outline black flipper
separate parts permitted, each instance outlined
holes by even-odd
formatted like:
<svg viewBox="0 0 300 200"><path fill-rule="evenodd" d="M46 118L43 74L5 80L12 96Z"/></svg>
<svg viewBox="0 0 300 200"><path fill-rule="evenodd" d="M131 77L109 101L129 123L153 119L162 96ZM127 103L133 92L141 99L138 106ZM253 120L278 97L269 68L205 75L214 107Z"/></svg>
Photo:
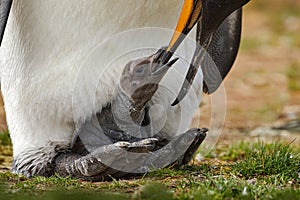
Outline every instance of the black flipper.
<svg viewBox="0 0 300 200"><path fill-rule="evenodd" d="M8 18L10 10L12 4L12 0L0 0L0 47L1 45L4 33Z"/></svg>
<svg viewBox="0 0 300 200"><path fill-rule="evenodd" d="M207 51L211 58L214 62L215 66L206 65L202 65L201 67L203 71L204 81L204 86L203 91L209 94L213 93L220 85L232 67L236 58L239 48L241 35L242 15L242 9L239 9L230 15L221 25L218 29L213 35L211 42Z"/></svg>

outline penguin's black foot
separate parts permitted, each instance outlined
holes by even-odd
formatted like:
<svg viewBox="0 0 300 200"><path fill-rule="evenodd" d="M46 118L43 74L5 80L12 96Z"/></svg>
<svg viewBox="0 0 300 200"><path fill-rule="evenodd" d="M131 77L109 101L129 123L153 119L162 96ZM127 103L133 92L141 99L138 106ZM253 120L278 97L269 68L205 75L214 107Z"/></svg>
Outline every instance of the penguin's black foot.
<svg viewBox="0 0 300 200"><path fill-rule="evenodd" d="M199 129L192 129L188 131L196 131L196 135L195 138L183 156L176 162L174 166L176 167L180 167L180 166L188 164L191 161L199 147L201 145L205 138L208 131L208 129L206 128L203 128Z"/></svg>
<svg viewBox="0 0 300 200"><path fill-rule="evenodd" d="M188 163L206 136L207 129L190 129L189 131L174 138L166 143L165 139L155 138L148 138L133 142L119 142L102 146L84 156L72 153L64 153L59 155L55 160L55 173L65 177L70 176L74 178L78 178L91 181L99 181L109 179L112 177L117 178L137 176L151 171L152 170L172 166L180 166Z"/></svg>
<svg viewBox="0 0 300 200"><path fill-rule="evenodd" d="M115 142L117 143L102 146L96 149L90 153L84 156L71 152L67 153L63 153L56 157L54 165L55 165L54 172L64 177L70 176L74 178L79 178L85 180L91 181L95 181L104 180L115 174L118 174L118 178L122 173L122 177L131 172L131 168L137 168L140 162L136 162L136 160L140 160L143 155L147 154L155 148L157 143L158 139L154 138L147 138L139 141L133 142Z"/></svg>
<svg viewBox="0 0 300 200"><path fill-rule="evenodd" d="M206 136L208 129L205 128L201 129L195 129L197 128L189 130L183 134L177 136L170 140L162 139L158 138L158 140L156 143L156 148L151 152L145 156L143 158L144 163L142 163L142 160L136 161L141 163L139 167L133 171L141 173L140 174L151 171L153 170L171 166L176 167L183 165L188 164L201 144L204 140Z"/></svg>

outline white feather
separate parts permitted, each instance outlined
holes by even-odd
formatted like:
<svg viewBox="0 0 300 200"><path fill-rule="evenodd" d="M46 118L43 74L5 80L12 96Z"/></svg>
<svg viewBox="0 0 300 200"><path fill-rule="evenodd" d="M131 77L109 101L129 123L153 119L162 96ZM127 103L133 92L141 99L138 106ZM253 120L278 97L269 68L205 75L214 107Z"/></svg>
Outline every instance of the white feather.
<svg viewBox="0 0 300 200"><path fill-rule="evenodd" d="M181 9L182 1L166 0L51 0L44 1L30 0L19 0L14 2L0 52L0 62L1 88L4 99L8 125L12 139L15 157L33 149L39 149L54 142L71 143L75 129L75 124L87 119L109 101L115 85L120 74L120 70L113 70L107 71L97 90L97 101L95 105L87 103L94 98L94 90L93 79L80 79L75 83L79 85L74 92L74 85L82 63L97 45L114 35L127 30L146 27L160 27L174 29ZM190 92L183 102L178 106L171 109L170 105L176 95L162 89L153 98L153 104L160 102L167 107L165 124L160 125L163 131L169 134L174 134L187 129L191 122L193 115L201 99L202 78L200 74L195 83L194 92ZM176 69L182 72L176 74L176 70L164 79L164 83L178 92L182 82L183 75L187 68L186 63L180 63ZM161 111L154 108L151 113L154 119L162 117ZM192 48L186 49L182 48L181 52L191 57L193 52ZM106 54L114 54L114 47L108 45ZM87 77L94 77L93 67L86 72ZM106 66L95 62L95 66L101 71ZM76 109L80 115L74 115L73 104L77 102ZM125 40L123 45L133 45L133 41Z"/></svg>

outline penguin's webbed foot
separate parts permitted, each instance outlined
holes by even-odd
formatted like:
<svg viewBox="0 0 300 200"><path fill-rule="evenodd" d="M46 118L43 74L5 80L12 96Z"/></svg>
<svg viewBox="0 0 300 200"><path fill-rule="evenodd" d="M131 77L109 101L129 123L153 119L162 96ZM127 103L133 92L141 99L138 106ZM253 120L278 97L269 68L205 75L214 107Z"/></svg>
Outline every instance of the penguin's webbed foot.
<svg viewBox="0 0 300 200"><path fill-rule="evenodd" d="M70 153L64 153L58 156L55 160L55 172L64 177L69 176L86 180L93 181L106 180L112 178L110 177L118 178L135 176L144 174L152 170L172 166L180 166L188 163L206 136L207 129L190 129L189 131L172 139L166 145L162 145L167 142L163 139L157 138L149 138L134 142L119 142L112 144L102 146L96 149L87 155L83 156L78 154Z"/></svg>
<svg viewBox="0 0 300 200"><path fill-rule="evenodd" d="M208 129L206 128L203 128L199 129L192 129L188 131L196 131L196 133L195 137L193 141L187 150L182 157L177 160L174 164L175 167L180 167L180 166L188 164L192 159L196 152L197 151L204 140L208 131Z"/></svg>
<svg viewBox="0 0 300 200"><path fill-rule="evenodd" d="M128 165L130 160L123 160L131 158L126 158L129 152L141 154L142 153L147 153L153 150L156 146L157 138L148 138L135 142L115 142L117 143L102 146L96 149L90 153L84 156L76 153L70 152L66 153L62 153L55 158L54 165L55 165L54 172L63 177L70 176L74 178L79 178L84 180L93 181L105 180L114 174L121 171L120 169L113 169L114 163L123 162L123 164L117 164L116 166ZM123 172L124 175L129 173Z"/></svg>

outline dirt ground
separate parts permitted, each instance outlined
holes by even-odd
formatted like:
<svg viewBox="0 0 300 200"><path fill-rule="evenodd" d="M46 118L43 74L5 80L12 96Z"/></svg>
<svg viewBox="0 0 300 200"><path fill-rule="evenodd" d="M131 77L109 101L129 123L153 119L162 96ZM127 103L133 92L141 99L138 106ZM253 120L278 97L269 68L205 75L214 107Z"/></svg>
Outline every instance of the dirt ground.
<svg viewBox="0 0 300 200"><path fill-rule="evenodd" d="M230 143L233 141L265 138L279 140L283 139L289 141L296 139L295 143L300 143L300 127L300 38L300 1L290 0L286 1L274 0L257 1L253 0L244 8L244 22L241 48L239 55L232 71L225 81L226 99L226 109L227 113L223 131L219 143L224 144ZM209 126L210 112L211 107L209 96L204 96L203 104L201 106L201 112L197 112L193 124L198 126L200 121L200 126ZM1 98L0 121L0 129L4 130L7 129L3 107L3 103ZM274 126L281 126L281 131L271 129ZM293 121L294 126L290 125Z"/></svg>

